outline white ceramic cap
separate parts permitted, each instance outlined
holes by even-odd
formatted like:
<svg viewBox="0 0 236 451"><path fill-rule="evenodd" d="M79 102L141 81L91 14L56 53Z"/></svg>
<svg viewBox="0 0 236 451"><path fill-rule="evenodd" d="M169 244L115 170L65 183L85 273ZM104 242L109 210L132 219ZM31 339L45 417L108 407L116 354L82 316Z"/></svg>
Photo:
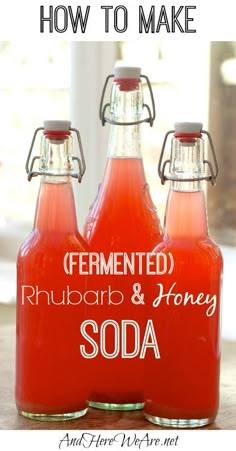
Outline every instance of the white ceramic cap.
<svg viewBox="0 0 236 451"><path fill-rule="evenodd" d="M198 122L176 122L174 125L175 131L176 133L193 134L198 133L196 134L201 133L203 125L202 123Z"/></svg>
<svg viewBox="0 0 236 451"><path fill-rule="evenodd" d="M65 131L69 130L71 126L71 122L67 120L45 120L43 124L45 130L54 131Z"/></svg>
<svg viewBox="0 0 236 451"><path fill-rule="evenodd" d="M141 67L135 66L130 66L122 64L122 62L117 62L114 67L114 77L117 78L135 79L139 79L141 74Z"/></svg>

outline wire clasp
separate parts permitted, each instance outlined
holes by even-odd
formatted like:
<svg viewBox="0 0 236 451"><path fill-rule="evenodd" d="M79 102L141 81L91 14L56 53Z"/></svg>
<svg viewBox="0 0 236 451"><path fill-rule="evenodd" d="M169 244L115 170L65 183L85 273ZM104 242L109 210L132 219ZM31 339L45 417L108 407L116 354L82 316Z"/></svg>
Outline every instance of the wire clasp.
<svg viewBox="0 0 236 451"><path fill-rule="evenodd" d="M78 167L78 171L69 170L62 173L63 172L53 174L53 176L70 176L74 178L77 178L79 183L81 182L86 169L86 165L84 155L80 134L78 130L70 127L68 130L70 132L74 132L76 135L78 143L80 155L79 157L73 156L72 155L71 160L77 162ZM41 170L34 170L36 160L40 160L41 158L39 155L35 156L31 159L32 154L35 142L38 132L45 130L44 127L40 127L35 130L32 140L30 148L28 154L25 167L29 182L34 177L40 175L52 175L52 173L47 171Z"/></svg>
<svg viewBox="0 0 236 451"><path fill-rule="evenodd" d="M145 79L149 90L151 100L152 108L152 112L150 106L144 103L143 108L147 109L148 113L148 117L137 121L129 122L119 122L112 120L112 119L105 116L106 110L109 106L110 108L110 103L105 103L107 104L103 105L106 91L108 83L111 78L114 78L114 74L110 74L106 78L102 92L100 103L99 112L99 117L101 121L103 126L104 126L106 122L115 125L124 125L122 126L139 124L145 122L149 123L152 128L156 116L154 96L149 78L145 75L140 75L140 79L141 78Z"/></svg>
<svg viewBox="0 0 236 451"><path fill-rule="evenodd" d="M170 165L171 161L170 158L163 162L164 155L166 143L168 138L170 134L175 134L176 132L175 130L171 130L166 133L163 143L162 147L159 161L158 166L158 174L161 180L161 183L164 184L168 180L182 182L201 181L205 180L210 182L213 186L215 185L219 170L214 147L213 141L209 132L202 129L198 137L201 137L201 134L205 134L208 138L213 159L213 165L210 160L205 159L203 160L204 166L207 166L208 170L208 175L201 175L196 177L184 178L179 178L166 174L165 170L167 165Z"/></svg>

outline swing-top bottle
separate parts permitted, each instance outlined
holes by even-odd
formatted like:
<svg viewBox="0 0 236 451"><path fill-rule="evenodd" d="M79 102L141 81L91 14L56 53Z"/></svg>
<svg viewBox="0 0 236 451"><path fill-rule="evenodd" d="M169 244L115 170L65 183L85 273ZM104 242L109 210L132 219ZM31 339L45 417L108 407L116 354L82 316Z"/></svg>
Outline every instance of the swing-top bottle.
<svg viewBox="0 0 236 451"><path fill-rule="evenodd" d="M111 290L113 294L109 304L105 299L102 305L89 306L89 316L96 321L97 331L93 330L91 337L95 342L99 351L96 358L89 360L91 374L89 404L97 408L117 410L131 410L143 408L143 361L140 357L140 350L145 328L145 305L141 301L134 304L131 300L137 286L144 290L144 274L124 270L123 261L124 255L143 254L150 251L161 238L161 230L158 217L150 195L144 169L140 128L141 122L148 122L151 126L154 118L150 108L144 104L142 85L144 78L151 87L148 78L142 75L139 67L115 66L110 99L110 117L105 117L109 105L102 106L104 90L100 108L100 117L103 123L107 122L111 124L106 165L105 170L97 197L89 211L84 230L84 236L88 242L92 252L101 253L108 259L110 255L120 258L119 273L96 276L89 276L89 286L95 290Z"/></svg>
<svg viewBox="0 0 236 451"><path fill-rule="evenodd" d="M29 180L38 174L41 180L36 209L33 230L20 247L17 259L17 309L16 340L16 404L20 413L26 417L38 420L61 420L72 419L84 415L87 410L87 399L86 376L84 368L84 361L81 357L78 344L80 323L84 320L85 312L83 303L77 304L75 297L75 289L84 294L86 287L86 280L84 276L66 274L63 263L65 254L69 252L83 252L89 249L78 231L71 177L77 177L80 182L85 170L85 166L79 132L72 128L69 121L45 121L44 126L37 129L34 135L26 166ZM76 158L73 154L72 137L74 132L77 136L82 156ZM40 155L32 158L32 153L38 132L41 133Z"/></svg>
<svg viewBox="0 0 236 451"><path fill-rule="evenodd" d="M219 401L220 351L220 327L222 264L222 257L218 246L211 240L208 230L204 185L204 180L215 184L218 168L213 144L210 134L202 129L202 123L175 123L175 129L166 134L159 163L159 174L162 181L170 180L170 186L166 208L163 241L155 247L154 253L162 253L170 259L170 266L164 275L150 277L149 303L148 310L153 319L156 329L160 356L157 360L150 354L146 360L145 399L144 413L147 419L156 424L169 427L191 428L203 426L213 422L217 414ZM170 135L172 135L170 158L164 160L165 146ZM208 136L212 157L206 160L204 136Z"/></svg>

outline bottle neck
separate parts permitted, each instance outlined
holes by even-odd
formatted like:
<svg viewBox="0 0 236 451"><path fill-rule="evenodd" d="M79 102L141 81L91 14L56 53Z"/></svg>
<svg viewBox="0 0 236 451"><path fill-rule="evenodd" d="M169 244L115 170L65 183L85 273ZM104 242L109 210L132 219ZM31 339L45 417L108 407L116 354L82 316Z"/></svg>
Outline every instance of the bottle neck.
<svg viewBox="0 0 236 451"><path fill-rule="evenodd" d="M111 96L111 114L113 122L127 124L139 121L142 115L143 109L143 100L142 89L140 81L135 79L125 80L127 79L122 79L113 81ZM142 158L141 145L141 139L140 124L126 125L118 125L112 124L110 134L108 148L108 158Z"/></svg>
<svg viewBox="0 0 236 451"><path fill-rule="evenodd" d="M203 190L203 183L201 179L204 175L204 141L200 138L194 138L182 137L178 138L174 137L172 141L170 164L170 172L171 188L177 191L186 192L195 192ZM187 179L190 181L183 181Z"/></svg>
<svg viewBox="0 0 236 451"><path fill-rule="evenodd" d="M138 125L127 126L117 125L112 125L109 138L108 151L108 158L137 158L142 159L141 145L141 141L140 126Z"/></svg>
<svg viewBox="0 0 236 451"><path fill-rule="evenodd" d="M171 188L168 195L164 225L164 236L169 239L180 239L184 240L193 239L200 239L208 236L208 227L204 191L178 191Z"/></svg>
<svg viewBox="0 0 236 451"><path fill-rule="evenodd" d="M39 167L39 171L41 175L40 191L39 192L35 215L34 228L49 232L56 232L71 233L77 231L77 224L74 199L73 190L71 182L70 172L73 168L72 151L72 140L69 133L59 134L50 134L50 132L43 136L41 143L41 147Z"/></svg>
<svg viewBox="0 0 236 451"><path fill-rule="evenodd" d="M58 177L58 182L61 178L62 184L71 173L73 169L72 144L72 138L69 131L67 132L53 132L47 131L41 139L40 156L39 167L39 171L42 176L47 177L46 179L50 184L50 177L54 179Z"/></svg>
<svg viewBox="0 0 236 451"><path fill-rule="evenodd" d="M193 239L202 238L208 236L208 229L206 208L203 181L199 180L204 174L204 147L202 139L196 138L190 139L174 138L172 142L172 146L170 164L170 174L171 184L167 202L164 228L165 236L175 239ZM188 181L183 181L183 179L192 179Z"/></svg>
<svg viewBox="0 0 236 451"><path fill-rule="evenodd" d="M77 232L77 223L75 205L73 191L71 182L65 183L47 183L44 179L40 186L35 214L34 227L42 232L62 233L66 234L75 233Z"/></svg>

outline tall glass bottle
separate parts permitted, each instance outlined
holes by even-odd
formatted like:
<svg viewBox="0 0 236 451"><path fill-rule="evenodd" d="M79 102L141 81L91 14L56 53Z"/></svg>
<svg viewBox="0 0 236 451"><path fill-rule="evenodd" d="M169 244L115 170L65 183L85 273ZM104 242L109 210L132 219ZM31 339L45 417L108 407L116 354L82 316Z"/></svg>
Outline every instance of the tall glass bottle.
<svg viewBox="0 0 236 451"><path fill-rule="evenodd" d="M107 259L116 254L120 260L119 274L90 275L88 280L90 289L105 291L111 289L110 300L104 299L102 305L88 306L89 317L95 319L100 336L91 332L91 336L99 350L98 354L89 360L91 380L90 387L89 405L98 408L116 410L131 410L143 408L143 359L139 357L145 326L145 306L143 302L132 298L136 287L142 286L142 274L136 270L132 273L124 269L122 256L137 253L144 254L152 249L155 243L161 241L161 231L158 217L150 196L145 176L141 148L140 125L144 108L140 72L140 68L122 67L115 67L114 78L112 85L110 110L111 114L111 126L106 167L97 197L89 212L84 229L84 236L88 242L92 252L101 253Z"/></svg>
<svg viewBox="0 0 236 451"><path fill-rule="evenodd" d="M150 278L149 308L156 325L160 358L156 359L149 355L146 362L148 376L146 380L144 413L147 419L156 424L169 427L199 427L212 423L217 415L219 400L220 348L220 317L222 266L222 258L219 247L209 238L203 180L207 180L214 184L218 171L212 140L208 132L202 131L202 123L176 123L174 131L167 133L164 143L159 166L159 174L163 182L167 179L171 181L166 210L163 241L155 247L154 253L161 253L168 257L169 264L164 275ZM169 133L174 133L171 149L171 158L161 165L166 141ZM203 133L207 134L210 141L215 169L210 161L205 159ZM169 164L169 174L167 169Z"/></svg>
<svg viewBox="0 0 236 451"><path fill-rule="evenodd" d="M36 129L27 163L28 178L37 175L41 175L41 180L36 209L33 230L20 247L17 259L17 304L16 345L16 404L20 413L28 418L40 420L64 420L79 417L85 414L87 409L86 401L87 397L86 377L84 371L84 361L80 355L78 343L80 323L84 320L85 314L83 305L77 303L72 290L86 291L86 277L78 275L74 276L66 274L63 263L66 252L80 252L87 251L87 246L77 229L74 198L70 176L78 177L80 182L85 169L83 152L80 159L72 156L72 131L76 132L80 144L80 139L77 130L70 128L70 121L46 121L43 128ZM38 130L42 130L40 157L34 157L29 169L30 158L36 136ZM36 160L39 160L39 169L34 172L33 167ZM75 160L79 165L79 171L75 172L74 165Z"/></svg>

